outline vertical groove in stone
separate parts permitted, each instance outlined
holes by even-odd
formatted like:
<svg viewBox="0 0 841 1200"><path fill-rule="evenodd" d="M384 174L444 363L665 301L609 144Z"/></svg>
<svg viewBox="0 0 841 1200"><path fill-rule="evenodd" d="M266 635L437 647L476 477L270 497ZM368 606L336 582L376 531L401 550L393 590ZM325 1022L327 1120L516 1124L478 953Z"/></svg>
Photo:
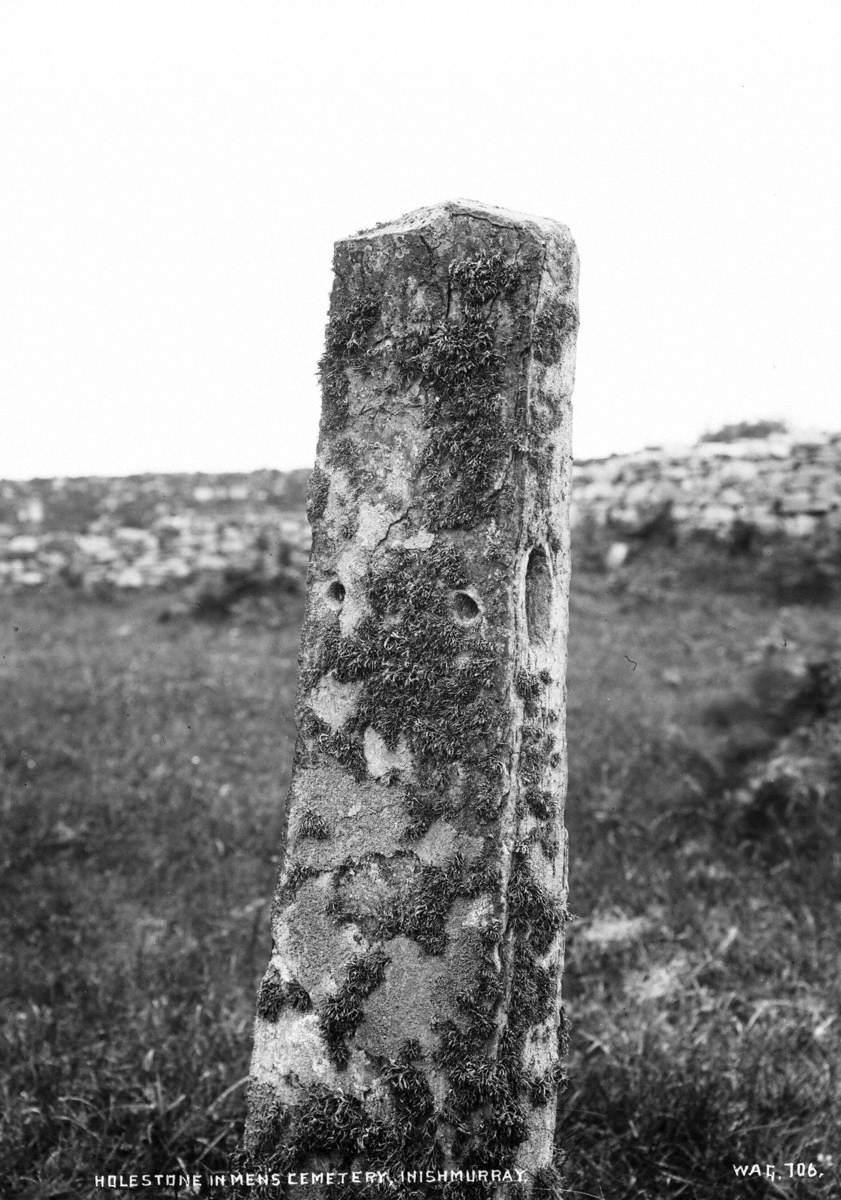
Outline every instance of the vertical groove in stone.
<svg viewBox="0 0 841 1200"><path fill-rule="evenodd" d="M259 992L245 1150L252 1162L274 1171L388 1169L396 1180L402 1170L510 1170L522 1195L560 1195L550 1162L562 1040L560 997L566 889L563 813L566 773L564 730L567 611L569 574L570 412L577 316L577 255L562 225L461 201L425 209L338 243L322 373L322 422L308 505L313 537L300 660L295 761L288 808L288 842L272 914L273 955ZM496 1180L449 1182L444 1198L501 1195ZM407 1182L389 1195L423 1196L424 1188Z"/></svg>

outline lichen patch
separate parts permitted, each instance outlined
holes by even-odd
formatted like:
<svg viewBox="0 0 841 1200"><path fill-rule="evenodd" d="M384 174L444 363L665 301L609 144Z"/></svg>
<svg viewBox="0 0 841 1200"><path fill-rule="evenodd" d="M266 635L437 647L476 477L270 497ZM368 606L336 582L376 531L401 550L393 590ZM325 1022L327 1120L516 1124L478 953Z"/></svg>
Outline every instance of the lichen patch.
<svg viewBox="0 0 841 1200"><path fill-rule="evenodd" d="M385 787L373 780L357 782L343 768L332 766L317 766L298 772L292 794L289 819L291 830L295 831L308 810L317 813L329 828L331 838L316 843L296 842L294 849L296 859L307 866L318 867L323 870L335 870L348 861L371 855L391 856L402 848L403 789L399 786Z"/></svg>
<svg viewBox="0 0 841 1200"><path fill-rule="evenodd" d="M273 931L275 955L284 961L286 971L306 989L316 1007L332 988L335 975L343 961L350 961L360 949L360 938L350 926L337 926L328 911L329 892L327 880L307 880L298 890L294 899L275 920Z"/></svg>
<svg viewBox="0 0 841 1200"><path fill-rule="evenodd" d="M324 676L319 682L315 690L308 698L308 703L318 718L335 730L345 725L357 709L361 685L353 682L341 683L331 676Z"/></svg>
<svg viewBox="0 0 841 1200"><path fill-rule="evenodd" d="M446 971L443 961L426 958L416 943L404 937L395 937L383 943L390 960L382 986L369 998L364 1019L355 1036L355 1045L373 1055L395 1056L402 1042L410 1038L416 1040L424 1050L431 1051L435 1049L434 1020L436 1009L433 997Z"/></svg>
<svg viewBox="0 0 841 1200"><path fill-rule="evenodd" d="M369 726L364 730L363 741L366 762L369 774L374 779L381 779L395 772L405 778L410 778L413 767L413 756L404 738L399 738L394 748L389 748L383 736L376 731L373 726ZM361 681L358 687L362 687Z"/></svg>
<svg viewBox="0 0 841 1200"><path fill-rule="evenodd" d="M330 1065L315 1013L299 1014L287 1011L276 1021L272 1022L258 1017L255 1023L255 1035L252 1065L252 1078L271 1085L279 1095L290 1101L294 1100L296 1091L323 1078Z"/></svg>

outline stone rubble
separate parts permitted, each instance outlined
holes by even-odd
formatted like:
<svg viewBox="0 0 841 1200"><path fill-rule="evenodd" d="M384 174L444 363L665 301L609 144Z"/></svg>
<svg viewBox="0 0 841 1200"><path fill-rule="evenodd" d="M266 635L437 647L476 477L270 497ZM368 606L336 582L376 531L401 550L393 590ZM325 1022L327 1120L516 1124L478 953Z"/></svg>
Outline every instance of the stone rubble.
<svg viewBox="0 0 841 1200"><path fill-rule="evenodd" d="M16 590L60 583L85 591L170 588L232 570L252 572L268 581L284 573L304 579L311 542L304 512L304 489L308 472L259 472L244 476L200 477L204 480L189 487L190 476L154 476L126 479L57 480L0 483L0 590Z"/></svg>
<svg viewBox="0 0 841 1200"><path fill-rule="evenodd" d="M659 519L668 518L677 534L703 532L726 538L740 522L762 533L807 537L824 527L841 527L841 433L797 433L792 431L730 442L703 441L689 448L653 448L605 459L576 462L573 485L573 526L586 518L613 531L617 537L641 535Z"/></svg>

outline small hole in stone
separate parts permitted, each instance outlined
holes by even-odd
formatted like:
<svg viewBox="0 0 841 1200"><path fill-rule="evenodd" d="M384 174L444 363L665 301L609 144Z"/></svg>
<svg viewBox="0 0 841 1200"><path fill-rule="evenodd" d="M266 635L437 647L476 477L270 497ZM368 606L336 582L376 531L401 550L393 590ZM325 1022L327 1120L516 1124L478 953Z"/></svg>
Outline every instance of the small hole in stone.
<svg viewBox="0 0 841 1200"><path fill-rule="evenodd" d="M471 623L476 621L480 617L481 613L480 607L474 598L464 591L455 592L453 599L453 610L454 614L458 620L464 623Z"/></svg>
<svg viewBox="0 0 841 1200"><path fill-rule="evenodd" d="M326 598L333 608L340 608L345 598L346 590L343 584L338 580L334 580L329 585L326 591Z"/></svg>
<svg viewBox="0 0 841 1200"><path fill-rule="evenodd" d="M551 572L547 555L542 547L536 547L531 551L527 565L525 583L525 598L528 635L532 644L548 642L551 630L552 586Z"/></svg>

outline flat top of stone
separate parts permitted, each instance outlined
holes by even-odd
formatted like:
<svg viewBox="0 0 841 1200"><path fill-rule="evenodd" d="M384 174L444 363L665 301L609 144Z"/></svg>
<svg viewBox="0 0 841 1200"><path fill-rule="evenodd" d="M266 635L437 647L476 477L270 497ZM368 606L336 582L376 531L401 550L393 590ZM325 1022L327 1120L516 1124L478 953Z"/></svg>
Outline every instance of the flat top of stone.
<svg viewBox="0 0 841 1200"><path fill-rule="evenodd" d="M392 221L380 223L369 229L362 230L342 240L352 241L392 234L402 234L439 224L450 223L454 216L466 216L485 221L502 228L523 228L541 240L551 236L572 240L569 229L560 222L550 218L531 215L466 199L458 199L416 209Z"/></svg>

